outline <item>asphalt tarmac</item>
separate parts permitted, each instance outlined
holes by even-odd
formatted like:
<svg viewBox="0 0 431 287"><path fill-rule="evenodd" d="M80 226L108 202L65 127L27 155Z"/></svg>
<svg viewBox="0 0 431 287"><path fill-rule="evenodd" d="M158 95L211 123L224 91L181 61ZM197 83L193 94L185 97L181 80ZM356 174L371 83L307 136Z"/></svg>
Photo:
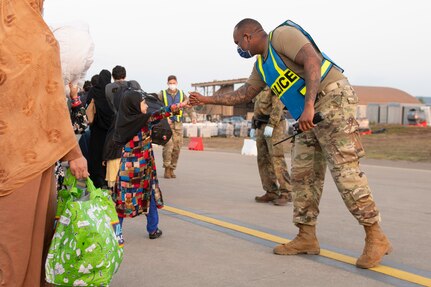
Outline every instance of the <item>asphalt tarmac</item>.
<svg viewBox="0 0 431 287"><path fill-rule="evenodd" d="M431 165L384 161L361 160L361 168L366 174L382 218L381 226L394 246L394 251L384 259L381 265L371 270L358 269L354 265L355 260L362 252L365 234L363 229L348 211L343 202L328 171L321 203L317 234L322 250L320 255L277 256L273 254L272 248L280 242L287 242L295 237L297 229L292 222L292 203L285 206L275 206L269 203L255 203L254 197L263 193L257 168L256 157L218 151L190 151L185 148L181 151L176 179L163 179L161 147L155 147L155 153L160 184L166 207L159 211L160 219L159 228L163 230L163 236L155 240L149 240L145 227L147 219L143 216L124 220L125 255L122 263L110 286L203 286L207 287L218 286L431 286ZM287 163L291 161L286 153Z"/></svg>

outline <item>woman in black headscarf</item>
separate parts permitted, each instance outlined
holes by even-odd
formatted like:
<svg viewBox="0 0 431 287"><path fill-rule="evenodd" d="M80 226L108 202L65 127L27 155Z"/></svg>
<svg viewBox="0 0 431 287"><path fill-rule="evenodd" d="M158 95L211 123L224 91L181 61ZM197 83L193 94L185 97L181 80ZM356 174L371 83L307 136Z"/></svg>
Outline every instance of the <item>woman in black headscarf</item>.
<svg viewBox="0 0 431 287"><path fill-rule="evenodd" d="M105 175L106 177L106 168L102 163L103 159L102 158L103 148L108 130L114 119L115 114L111 109L106 99L105 88L111 81L111 73L107 70L102 70L99 75L98 84L90 89L88 97L94 99L94 103L96 108L96 112L94 120L90 128L91 131L89 147L89 165L90 177L96 187L101 187L106 186Z"/></svg>
<svg viewBox="0 0 431 287"><path fill-rule="evenodd" d="M117 144L124 145L120 163L120 167L113 195L121 225L124 217L134 217L143 213L147 216L147 229L150 239L158 238L162 233L158 226L158 215L157 208L163 208L163 203L162 196L157 177L155 161L150 137L151 125L180 111L180 105L174 105L167 107L162 107L155 112L149 111L146 101L150 101L151 96L139 91L128 91L124 95L121 101L120 108L118 112L113 139Z"/></svg>
<svg viewBox="0 0 431 287"><path fill-rule="evenodd" d="M150 113L147 113L147 106L145 100L146 95L138 91L133 91L133 90L125 93L121 102L120 105L116 121L114 137L114 141L121 144L125 144L133 138L142 128L146 126L151 115Z"/></svg>

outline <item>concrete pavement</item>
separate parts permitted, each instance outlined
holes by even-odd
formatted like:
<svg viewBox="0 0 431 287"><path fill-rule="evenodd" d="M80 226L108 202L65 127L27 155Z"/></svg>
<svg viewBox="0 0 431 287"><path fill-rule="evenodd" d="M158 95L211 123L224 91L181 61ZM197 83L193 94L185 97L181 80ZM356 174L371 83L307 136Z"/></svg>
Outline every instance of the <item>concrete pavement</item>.
<svg viewBox="0 0 431 287"><path fill-rule="evenodd" d="M160 211L160 227L164 233L158 240L149 240L145 230L146 220L144 216L126 220L124 224L125 250L124 261L110 286L340 286L421 286L431 286L431 250L429 246L431 215L429 206L431 202L431 165L410 165L406 167L401 163L378 161L363 161L362 168L368 176L373 195L382 214L382 227L394 245L394 252L384 258L383 267L376 271L358 269L348 262L360 256L364 243L364 232L345 207L328 172L321 204L321 211L317 228L318 237L322 248L329 256L277 256L271 253L278 237L286 240L293 239L298 230L292 223L292 205L281 207L254 202L254 195L264 194L260 184L255 157L223 152L182 150L176 179L163 179L163 175L161 147L155 149L156 159L159 169L159 179L167 207Z"/></svg>

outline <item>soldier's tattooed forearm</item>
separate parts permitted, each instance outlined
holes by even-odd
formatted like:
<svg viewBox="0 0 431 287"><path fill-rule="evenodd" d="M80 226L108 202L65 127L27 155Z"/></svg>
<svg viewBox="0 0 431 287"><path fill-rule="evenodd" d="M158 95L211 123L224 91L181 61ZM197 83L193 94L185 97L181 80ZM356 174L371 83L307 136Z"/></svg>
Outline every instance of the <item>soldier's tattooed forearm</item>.
<svg viewBox="0 0 431 287"><path fill-rule="evenodd" d="M304 76L306 84L306 90L305 101L314 103L317 95L320 83L320 67L322 59L318 55L310 43L304 46L298 53L295 59L296 62L304 66Z"/></svg>
<svg viewBox="0 0 431 287"><path fill-rule="evenodd" d="M318 90L320 83L320 65L312 64L311 63L309 73L306 72L306 79L307 89L305 99L306 102L310 101L313 103L315 102L318 91Z"/></svg>
<svg viewBox="0 0 431 287"><path fill-rule="evenodd" d="M260 91L260 90L254 87L253 87L246 83L238 89L234 91L222 94L223 95L215 95L211 98L213 98L213 103L215 104L226 105L234 105L242 103L247 103L251 101Z"/></svg>

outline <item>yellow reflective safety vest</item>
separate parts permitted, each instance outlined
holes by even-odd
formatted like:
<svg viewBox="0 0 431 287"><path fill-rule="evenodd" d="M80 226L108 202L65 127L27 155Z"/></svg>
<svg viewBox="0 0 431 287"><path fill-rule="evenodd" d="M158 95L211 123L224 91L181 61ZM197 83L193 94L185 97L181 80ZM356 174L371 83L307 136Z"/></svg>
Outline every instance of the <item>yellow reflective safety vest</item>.
<svg viewBox="0 0 431 287"><path fill-rule="evenodd" d="M168 94L167 90L163 90L163 98L164 104L165 106L169 106L173 104L178 104L182 102L183 102L184 95L183 91L179 90L177 90L177 92L173 98L170 94ZM173 121L175 121L179 122L182 120L183 112L181 109L179 115L171 117L169 118Z"/></svg>
<svg viewBox="0 0 431 287"><path fill-rule="evenodd" d="M256 68L262 79L280 99L286 107L294 119L298 119L304 110L305 96L306 91L305 80L288 67L274 49L271 43L274 30L269 33L268 55L265 61L262 56L258 55L256 63ZM318 51L322 54L323 58L321 66L321 81L324 79L332 67L335 66L342 72L344 71L332 61L331 61L327 55L320 51L314 41L309 34L298 25L291 20L287 20L276 28L283 26L290 26L295 28L302 32L309 40Z"/></svg>

